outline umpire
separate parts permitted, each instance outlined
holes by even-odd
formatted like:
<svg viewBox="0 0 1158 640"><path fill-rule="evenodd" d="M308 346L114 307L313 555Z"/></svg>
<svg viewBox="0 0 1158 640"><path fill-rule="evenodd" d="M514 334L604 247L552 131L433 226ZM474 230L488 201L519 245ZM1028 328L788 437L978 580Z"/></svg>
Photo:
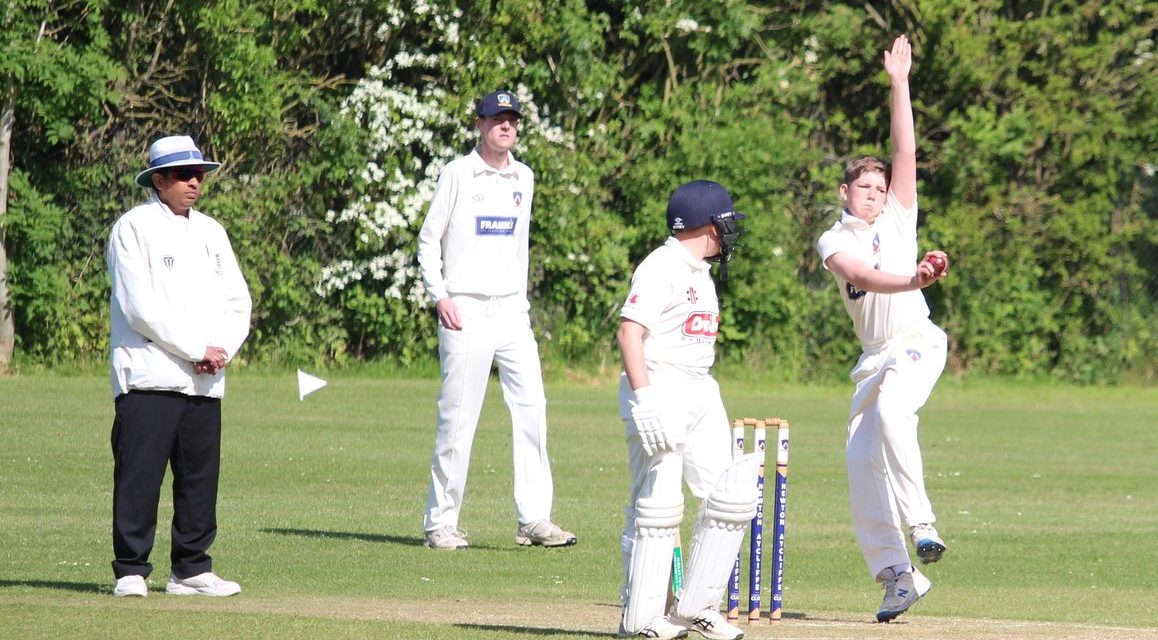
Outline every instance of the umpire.
<svg viewBox="0 0 1158 640"><path fill-rule="evenodd" d="M251 298L225 230L219 223L192 207L200 195L206 172L216 170L221 164L205 160L190 136L171 136L158 139L149 149L149 167L136 176L136 184L149 190L149 201L128 211L112 227L106 255L111 281L111 385L116 409L111 438L114 461L113 526L115 596L147 596L160 493L167 465L173 469L173 503L171 573L165 592L177 595L230 596L240 592L240 586L212 573L212 558L206 553L217 535L216 508L220 462L221 402L225 385L225 368L238 351L249 332Z"/></svg>

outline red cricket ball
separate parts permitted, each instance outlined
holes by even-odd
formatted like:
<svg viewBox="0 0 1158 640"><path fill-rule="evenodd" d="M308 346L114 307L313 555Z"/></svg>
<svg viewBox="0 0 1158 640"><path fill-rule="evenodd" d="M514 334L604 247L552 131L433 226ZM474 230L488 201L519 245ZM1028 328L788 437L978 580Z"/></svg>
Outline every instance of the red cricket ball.
<svg viewBox="0 0 1158 640"><path fill-rule="evenodd" d="M934 276L938 276L943 273L947 265L945 259L935 255L929 257L928 260L929 264L933 267Z"/></svg>

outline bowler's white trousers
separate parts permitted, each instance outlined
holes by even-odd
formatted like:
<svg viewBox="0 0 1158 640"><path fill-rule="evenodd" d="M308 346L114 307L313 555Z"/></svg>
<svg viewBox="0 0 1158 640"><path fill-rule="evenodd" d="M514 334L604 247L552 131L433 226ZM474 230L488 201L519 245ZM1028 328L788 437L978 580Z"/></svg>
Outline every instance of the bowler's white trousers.
<svg viewBox="0 0 1158 640"><path fill-rule="evenodd" d="M530 325L527 299L521 295L494 297L463 295L451 295L464 325L458 332L439 326L439 348L441 368L441 386L438 402L437 430L431 465L431 479L424 520L425 531L458 526L465 490L473 441L493 362L497 366L504 397L511 414L513 438L513 480L516 515L521 525L550 518L553 496L553 483L546 446L546 402L537 343Z"/></svg>
<svg viewBox="0 0 1158 640"><path fill-rule="evenodd" d="M910 562L906 544L907 526L936 521L925 487L922 457L918 441L918 410L925 404L946 363L947 341L945 333L930 321L925 320L916 327L878 349L866 349L850 375L856 386L849 413L846 460L853 527L870 574L874 578L885 568Z"/></svg>

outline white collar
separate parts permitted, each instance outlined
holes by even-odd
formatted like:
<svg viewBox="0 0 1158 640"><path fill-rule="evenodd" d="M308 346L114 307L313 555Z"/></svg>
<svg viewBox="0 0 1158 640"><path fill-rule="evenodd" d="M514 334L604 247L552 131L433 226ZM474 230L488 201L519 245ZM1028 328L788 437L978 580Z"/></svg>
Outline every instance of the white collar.
<svg viewBox="0 0 1158 640"><path fill-rule="evenodd" d="M674 236L669 236L665 242L665 246L670 247L676 250L685 263L694 270L699 271L709 271L711 266L708 261L698 258L689 252L685 246Z"/></svg>
<svg viewBox="0 0 1158 640"><path fill-rule="evenodd" d="M155 190L150 190L151 194L149 204L156 204L165 215L166 220L180 219L183 220L192 220L196 212L194 208L190 207L187 215L183 216L177 214L166 204L160 200L159 195Z"/></svg>
<svg viewBox="0 0 1158 640"><path fill-rule="evenodd" d="M477 146L469 156L471 160L473 172L475 176L485 173L495 173L506 176L511 175L519 177L518 164L513 154L508 150L507 155L508 165L502 169L497 169L486 162L482 157Z"/></svg>
<svg viewBox="0 0 1158 640"><path fill-rule="evenodd" d="M864 230L871 229L874 225L876 220L880 220L880 214L872 224L863 219L853 215L846 209L842 210L842 214L840 222L842 226L859 230Z"/></svg>

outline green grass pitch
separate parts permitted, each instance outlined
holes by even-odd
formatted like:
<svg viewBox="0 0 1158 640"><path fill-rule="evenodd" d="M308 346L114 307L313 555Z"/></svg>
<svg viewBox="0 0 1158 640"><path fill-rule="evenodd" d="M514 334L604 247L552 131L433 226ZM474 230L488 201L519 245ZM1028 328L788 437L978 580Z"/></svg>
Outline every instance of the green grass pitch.
<svg viewBox="0 0 1158 640"><path fill-rule="evenodd" d="M218 540L212 549L217 572L242 584L243 594L229 599L180 598L163 594L168 568L168 490L163 495L150 598L113 599L110 559L111 403L104 377L19 376L0 379L0 638L198 637L203 638L614 638L621 576L618 546L627 476L613 377L593 383L548 380L550 441L555 483L555 520L579 535L579 545L562 550L526 549L514 545L509 420L495 381L477 432L462 526L470 532L471 550L439 553L422 547L422 520L434 426L435 380L331 374L328 386L299 403L293 375L240 371L231 376L227 393ZM850 529L843 462L844 420L850 387L807 387L728 382L721 384L732 417L787 417L792 424L784 623L751 627L748 638L1158 637L1158 389L1137 387L1099 388L944 379L922 414L921 436L929 490L950 552L925 570L937 587L893 626L870 623L881 593L865 572ZM689 540L692 503L683 538Z"/></svg>

